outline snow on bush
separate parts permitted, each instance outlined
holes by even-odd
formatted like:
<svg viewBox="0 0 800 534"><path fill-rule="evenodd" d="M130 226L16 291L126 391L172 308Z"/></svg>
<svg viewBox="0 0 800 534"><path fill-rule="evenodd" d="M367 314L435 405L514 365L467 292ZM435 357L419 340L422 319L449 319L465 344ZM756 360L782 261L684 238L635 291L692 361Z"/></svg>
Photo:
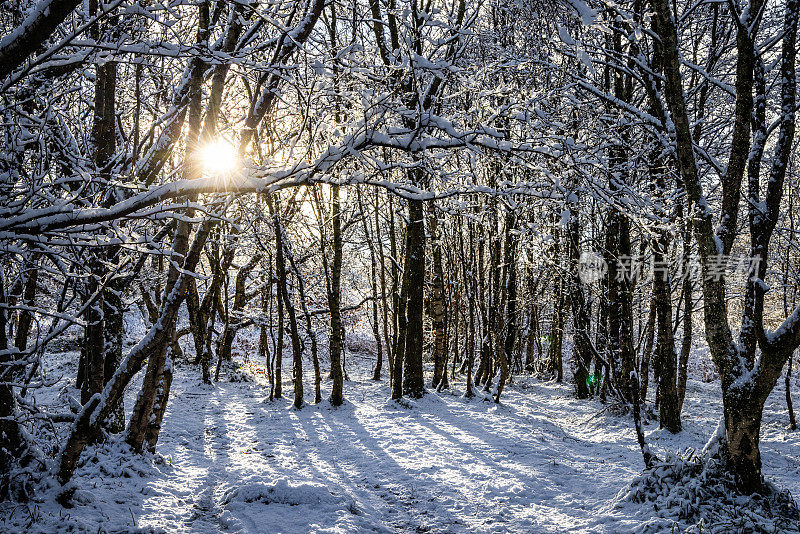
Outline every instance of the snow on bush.
<svg viewBox="0 0 800 534"><path fill-rule="evenodd" d="M344 501L330 493L324 486L311 484L290 485L287 479L280 479L271 484L257 483L248 483L228 491L222 497L222 504L226 505L236 501L248 503L261 502L265 504L275 503L296 506L306 504L336 504Z"/></svg>
<svg viewBox="0 0 800 534"><path fill-rule="evenodd" d="M354 501L332 493L323 485L308 483L290 484L287 479L283 478L267 483L258 481L245 483L225 492L219 501L222 509L218 515L219 524L226 530L233 532L261 532L304 533L381 531L378 525L371 523L356 506Z"/></svg>
<svg viewBox="0 0 800 534"><path fill-rule="evenodd" d="M737 491L732 477L722 468L723 464L718 454L696 455L691 451L682 456L674 456L648 470L633 480L630 486L619 493L615 503L616 509L638 504L635 514L640 523L634 531L642 533L671 531L725 533L734 532L761 533L800 532L800 509L788 492L782 492L770 483L766 484L765 495L744 495Z"/></svg>

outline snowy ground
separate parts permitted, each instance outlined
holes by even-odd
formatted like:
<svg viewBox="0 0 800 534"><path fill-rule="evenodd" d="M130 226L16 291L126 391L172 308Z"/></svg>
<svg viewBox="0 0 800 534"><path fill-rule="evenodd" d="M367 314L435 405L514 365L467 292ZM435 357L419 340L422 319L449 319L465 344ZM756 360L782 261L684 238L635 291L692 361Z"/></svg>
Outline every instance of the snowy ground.
<svg viewBox="0 0 800 534"><path fill-rule="evenodd" d="M530 377L516 377L499 406L481 396L468 400L461 397L460 382L452 392L430 393L421 400L400 404L388 402L388 383L368 380L368 360L352 357L351 380L346 383L346 405L333 410L328 403L292 410L290 398L266 403L263 383L222 381L213 386L201 386L195 368L179 366L157 455L140 458L117 444L96 452L77 472L76 507L65 511L52 501L52 495L40 496L39 502L0 509L0 531L173 532L209 533L214 532L625 532L636 526L634 506L615 507L615 497L641 469L642 462L629 417L611 414L601 402L573 400L570 385L542 382ZM800 432L788 433L782 380L769 400L762 429L762 448L765 476L800 496ZM702 447L717 423L721 409L717 384L691 379L684 414L684 432L677 437L648 426L648 439L660 452ZM53 391L72 380L72 368L63 366L64 377ZM291 384L287 381L283 387L291 397Z"/></svg>

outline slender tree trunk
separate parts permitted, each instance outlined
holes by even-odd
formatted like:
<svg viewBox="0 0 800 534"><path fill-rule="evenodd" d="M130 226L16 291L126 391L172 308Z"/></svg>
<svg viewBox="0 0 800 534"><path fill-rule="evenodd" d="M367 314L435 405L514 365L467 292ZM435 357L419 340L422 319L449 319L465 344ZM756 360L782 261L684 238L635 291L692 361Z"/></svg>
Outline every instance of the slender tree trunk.
<svg viewBox="0 0 800 534"><path fill-rule="evenodd" d="M381 372L383 364L383 351L379 320L378 307L377 268L377 257L375 249L375 244L369 228L370 224L365 209L360 188L356 187L356 192L362 223L363 232L367 243L370 255L370 279L372 302L372 318L371 323L373 331L373 335L376 343L377 359L373 374L373 380L378 381L381 379Z"/></svg>
<svg viewBox="0 0 800 534"><path fill-rule="evenodd" d="M11 384L17 366L9 364L14 360L10 349L7 335L8 329L8 296L6 292L6 287L4 270L0 267L0 473L5 474L9 472L14 464L20 457L23 446L23 442L17 417L17 407L15 395Z"/></svg>
<svg viewBox="0 0 800 534"><path fill-rule="evenodd" d="M241 267L238 272L235 280L233 305L230 312L238 317L244 308L247 302L246 295L246 286L247 278L263 257L259 254L255 254L250 259L247 264ZM241 319L235 318L232 325L228 325L223 333L223 338L221 344L220 360L231 361L231 355L232 347Z"/></svg>
<svg viewBox="0 0 800 534"><path fill-rule="evenodd" d="M276 304L278 322L277 327L276 343L274 352L275 356L274 370L273 370L275 386L274 389L274 398L279 399L283 398L282 393L282 364L284 337L284 330L285 326L284 319L284 303L280 289L277 285L279 283L276 279Z"/></svg>
<svg viewBox="0 0 800 534"><path fill-rule="evenodd" d="M691 237L691 223L687 220L685 235L684 233L683 268L684 278L683 283L682 296L684 300L683 335L680 355L678 365L677 398L678 396L678 413L682 413L686 392L688 376L688 363L692 347L693 325L693 309L694 305L693 296L693 284L688 272L689 264L689 244Z"/></svg>
<svg viewBox="0 0 800 534"><path fill-rule="evenodd" d="M390 243L392 287L391 291L392 299L392 325L393 339L391 352L393 356L392 371L392 398L398 398L402 397L402 386L397 386L396 397L395 396L395 382L402 382L394 372L402 369L402 354L398 362L397 352L401 346L404 353L404 338L401 344L399 340L399 325L401 314L401 287L400 272L398 268L400 261L400 257L398 253L397 246L395 215L392 196L390 194L388 198L389 224L389 237ZM404 308L405 304L403 304L403 318L404 316Z"/></svg>
<svg viewBox="0 0 800 534"><path fill-rule="evenodd" d="M329 293L330 326L331 330L329 342L329 349L331 364L332 391L330 401L333 406L340 406L343 402L343 372L341 358L343 346L341 311L341 285L342 251L343 245L341 223L341 211L338 185L331 185L332 203L332 219L333 233L332 237L333 255L333 263L331 269L331 285Z"/></svg>
<svg viewBox="0 0 800 534"><path fill-rule="evenodd" d="M394 369L394 348L391 339L392 339L389 328L388 315L388 308L386 276L386 264L383 240L380 227L379 195L378 188L375 189L375 208L374 212L375 218L375 239L377 247L380 264L381 308L383 325L384 345L386 349L391 382Z"/></svg>
<svg viewBox="0 0 800 534"><path fill-rule="evenodd" d="M262 321L259 328L259 340L258 351L259 359L264 362L266 373L266 377L272 390L274 387L274 383L272 374L271 355L269 348L269 336L266 323L268 320L271 324L271 306L269 305L271 300L271 280L261 289L261 305Z"/></svg>
<svg viewBox="0 0 800 534"><path fill-rule="evenodd" d="M22 301L22 305L31 307L35 306L35 302L39 271L37 261L32 253L31 256L24 264L24 279ZM27 310L22 310L19 315L14 345L21 353L26 350L32 322L33 316L31 312Z"/></svg>
<svg viewBox="0 0 800 534"><path fill-rule="evenodd" d="M429 201L428 208L429 231L433 252L432 257L433 263L430 300L432 321L434 332L434 344L433 351L434 371L432 386L436 389L446 378L446 355L447 349L445 335L447 313L444 290L444 276L442 252L439 231L439 224L434 203Z"/></svg>
<svg viewBox="0 0 800 534"><path fill-rule="evenodd" d="M655 334L656 308L655 299L651 298L650 308L649 309L647 322L645 328L645 337L644 346L642 352L641 365L639 366L640 388L640 399L642 403L646 402L649 378L649 372L651 357L653 349Z"/></svg>
<svg viewBox="0 0 800 534"><path fill-rule="evenodd" d="M654 248L654 264L662 267L655 270L653 278L653 303L656 308L658 328L657 357L659 361L658 394L659 416L660 428L665 428L674 434L681 431L681 425L677 389L677 360L675 349L672 320L672 306L668 273L668 267L665 262L663 252L667 246L664 234Z"/></svg>
<svg viewBox="0 0 800 534"><path fill-rule="evenodd" d="M787 368L785 376L785 395L791 430L793 431L797 429L797 423L793 407L791 395L791 384L792 362L792 357L790 356L787 364Z"/></svg>
<svg viewBox="0 0 800 534"><path fill-rule="evenodd" d="M569 274L569 290L570 306L572 310L573 330L573 353L571 358L575 392L576 398L583 399L589 397L588 381L589 375L589 367L591 360L589 314L582 285L578 272L578 264L580 256L580 234L579 211L577 199L569 204L570 214L570 219L567 226L568 242Z"/></svg>
<svg viewBox="0 0 800 534"><path fill-rule="evenodd" d="M396 313L398 322L395 330L396 334L396 342L394 352L394 365L391 396L392 400L398 400L402 398L403 394L403 372L405 356L407 325L406 312L408 288L408 278L404 271L399 295L397 297L397 304Z"/></svg>
<svg viewBox="0 0 800 534"><path fill-rule="evenodd" d="M199 366L203 359L205 347L205 340L204 338L206 321L200 307L200 301L196 281L193 277L189 282L187 287L186 304L195 350L195 364Z"/></svg>
<svg viewBox="0 0 800 534"><path fill-rule="evenodd" d="M294 407L298 409L302 408L304 400L302 365L302 349L299 334L295 309L288 291L288 279L286 265L286 258L288 247L283 227L280 221L280 205L276 202L274 207L268 197L273 218L274 228L276 239L276 254L275 258L278 277L278 297L283 299L289 322L290 335L293 355Z"/></svg>
<svg viewBox="0 0 800 534"><path fill-rule="evenodd" d="M506 213L505 226L505 232L503 276L505 309L505 334L500 361L500 375L494 402L499 403L502 391L510 376L510 363L513 357L517 333L517 325L516 321L517 311L516 239L515 234L516 216L510 208Z"/></svg>
<svg viewBox="0 0 800 534"><path fill-rule="evenodd" d="M305 321L306 336L310 339L311 346L312 360L315 378L314 382L315 392L315 404L322 402L321 389L321 376L318 355L318 347L316 335L313 328L311 315L308 309L307 302L308 299L305 290L305 283L299 268L295 262L293 254L287 250L287 257L298 282L298 289L301 306Z"/></svg>

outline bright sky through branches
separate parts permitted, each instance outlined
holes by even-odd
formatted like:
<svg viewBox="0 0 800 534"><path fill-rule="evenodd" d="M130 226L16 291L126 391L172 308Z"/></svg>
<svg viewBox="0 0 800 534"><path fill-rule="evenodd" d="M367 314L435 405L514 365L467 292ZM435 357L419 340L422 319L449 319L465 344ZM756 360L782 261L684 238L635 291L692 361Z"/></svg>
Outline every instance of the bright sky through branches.
<svg viewBox="0 0 800 534"><path fill-rule="evenodd" d="M205 171L211 175L227 175L234 171L239 163L235 148L232 144L223 139L217 139L205 145L200 148L200 157Z"/></svg>

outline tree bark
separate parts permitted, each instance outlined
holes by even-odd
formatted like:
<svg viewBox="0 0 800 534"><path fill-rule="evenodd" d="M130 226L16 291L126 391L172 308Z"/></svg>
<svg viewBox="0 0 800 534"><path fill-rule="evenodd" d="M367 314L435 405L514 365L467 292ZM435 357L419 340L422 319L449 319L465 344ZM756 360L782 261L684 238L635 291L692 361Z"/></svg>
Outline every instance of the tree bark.
<svg viewBox="0 0 800 534"><path fill-rule="evenodd" d="M573 324L573 352L571 361L574 383L575 394L577 398L584 399L589 397L588 379L589 375L589 367L592 356L590 346L590 319L581 280L578 273L578 264L580 256L580 229L578 199L576 193L571 193L573 198L569 205L570 219L567 225L567 232L569 267L569 295Z"/></svg>
<svg viewBox="0 0 800 534"><path fill-rule="evenodd" d="M105 386L101 395L96 395L85 405L74 421L70 434L59 455L57 478L60 484L65 485L71 477L81 454L85 447L98 433L101 425L113 411L130 381L141 369L147 359L155 357L154 351L167 346L172 336L179 308L184 296L189 272L193 270L197 264L211 228L216 223L212 220L205 220L196 233L183 265L184 272L178 274L170 291L166 293L159 318L151 327L147 334L128 354L123 360L114 375Z"/></svg>
<svg viewBox="0 0 800 534"><path fill-rule="evenodd" d="M414 199L408 201L409 211L409 221L406 233L406 255L404 269L404 284L407 280L406 328L405 343L405 351L403 361L403 394L413 398L420 398L425 394L423 371L423 324L424 302L425 256L424 201Z"/></svg>
<svg viewBox="0 0 800 534"><path fill-rule="evenodd" d="M444 275L442 253L439 231L439 224L434 203L429 201L428 206L429 233L431 240L433 265L430 296L431 314L434 333L433 359L434 367L432 385L435 389L446 380L446 354L447 350L445 337L446 319L447 314L444 290Z"/></svg>
<svg viewBox="0 0 800 534"><path fill-rule="evenodd" d="M329 350L331 365L330 373L332 380L330 403L334 406L340 406L343 402L343 373L341 359L343 341L342 336L341 305L341 283L342 253L343 245L341 223L341 209L338 185L331 185L332 203L332 231L333 261L331 268L331 279L328 299L330 314L330 327Z"/></svg>
<svg viewBox="0 0 800 534"><path fill-rule="evenodd" d="M16 460L20 457L23 446L23 441L17 417L17 409L16 398L11 384L17 366L12 365L13 357L7 337L8 327L8 297L3 269L0 269L0 473L9 473Z"/></svg>

